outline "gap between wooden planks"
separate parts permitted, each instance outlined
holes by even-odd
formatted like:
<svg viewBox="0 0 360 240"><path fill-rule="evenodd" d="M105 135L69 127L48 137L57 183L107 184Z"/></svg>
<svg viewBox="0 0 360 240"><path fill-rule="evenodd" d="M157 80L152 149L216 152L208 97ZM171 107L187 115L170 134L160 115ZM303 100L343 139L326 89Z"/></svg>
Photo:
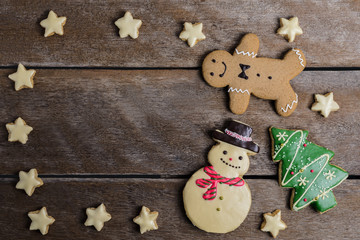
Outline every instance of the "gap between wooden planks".
<svg viewBox="0 0 360 240"><path fill-rule="evenodd" d="M116 67L198 67L207 53L216 49L222 49L232 52L243 35L252 31L260 37L260 47L259 56L270 57L280 57L288 50L294 47L302 49L305 53L309 67L359 67L360 59L359 23L358 18L360 3L352 0L328 1L311 0L307 1L227 1L204 1L150 0L120 1L116 0L94 1L58 1L54 2L22 0L14 1L6 0L1 3L0 13L1 29L3 35L0 39L0 66L12 66L20 62L26 65L87 67L91 66ZM120 39L117 28L114 23L118 18L122 17L126 10L143 21L138 39ZM64 36L43 37L44 30L39 24L47 15L50 10L54 10L58 15L67 17ZM206 39L192 48L178 38L185 21L203 23ZM295 43L289 43L281 36L276 34L281 16L287 18L297 16L304 34L296 37Z"/></svg>

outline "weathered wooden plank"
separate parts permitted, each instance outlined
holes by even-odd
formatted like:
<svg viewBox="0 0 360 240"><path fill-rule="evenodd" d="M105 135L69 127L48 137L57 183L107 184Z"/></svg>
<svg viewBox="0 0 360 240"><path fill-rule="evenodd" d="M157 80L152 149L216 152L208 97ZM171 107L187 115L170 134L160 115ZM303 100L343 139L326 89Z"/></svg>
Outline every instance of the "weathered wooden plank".
<svg viewBox="0 0 360 240"><path fill-rule="evenodd" d="M1 0L0 17L1 26L0 51L0 66L9 66L22 62L28 65L39 66L79 66L134 67L191 67L200 66L202 60L207 53L216 49L224 49L232 52L244 34L250 32L259 35L261 43L259 55L269 57L280 57L289 49L296 46L305 52L309 67L341 67L360 66L360 44L358 36L360 2L351 0L331 1L285 1L229 1L179 1L175 0L123 1L114 0L98 1L87 1L75 0L70 2L62 0L53 2L21 0L16 1ZM117 28L113 23L128 10L132 12L135 18L140 18L143 22L139 38L135 40L119 38ZM207 39L191 49L178 38L185 21L202 22ZM276 33L280 17L298 16L305 34L296 38L295 43L289 43ZM47 15L51 9L60 15L68 17L64 36L43 37L43 29L39 24Z"/></svg>
<svg viewBox="0 0 360 240"><path fill-rule="evenodd" d="M281 209L283 219L289 227L285 230L280 232L278 239L306 239L310 236L315 239L357 239L360 222L355 220L360 217L358 198L360 199L359 180L348 180L334 190L338 202L338 206L326 213L321 215L309 207L295 213L289 209L289 202L290 190L280 188L275 180L248 180L253 200L250 212L246 220L236 231L223 235L206 233L194 227L186 217L182 201L182 191L187 179L56 179L44 179L44 186L37 189L32 197L28 197L24 192L14 188L15 182L8 179L0 182L1 197L0 201L2 212L0 216L1 233L3 239L13 239L16 235L16 239L39 239L41 235L38 231L29 231L30 220L27 216L27 212L46 206L49 214L56 219L45 239L206 239L271 239L270 235L259 230L262 219L262 213ZM83 224L86 219L85 208L95 206L103 202L113 219L106 223L102 231L97 233L94 228L86 227ZM132 218L136 216L143 205L159 212L158 224L160 229L140 235L138 226L132 222Z"/></svg>
<svg viewBox="0 0 360 240"><path fill-rule="evenodd" d="M209 134L217 128L222 128L227 119L235 119L250 124L254 129L253 138L260 146L260 153L250 158L251 164L248 174L255 175L275 175L277 167L271 160L269 131L269 126L306 129L310 131L309 139L336 152L333 162L348 170L353 175L360 175L358 139L360 128L359 122L360 116L360 72L304 72L293 81L294 90L298 93L300 103L293 115L287 118L281 117L275 113L273 102L252 97L247 112L242 115L232 114L228 108L228 95L225 89L216 89L207 85L196 70L161 70L127 71L105 70L49 70L39 69L36 76L34 89L26 89L16 92L13 88L13 82L5 77L14 70L0 70L3 79L0 83L0 93L2 97L0 104L0 126L4 126L0 132L1 174L14 174L20 170L35 167L43 174L104 173L137 174L188 175L207 164L206 156L208 151L214 143ZM20 115L34 130L30 135L27 145L7 142L6 123L14 121ZM310 110L315 93L324 93L334 90L334 98L342 108L325 119L319 114Z"/></svg>

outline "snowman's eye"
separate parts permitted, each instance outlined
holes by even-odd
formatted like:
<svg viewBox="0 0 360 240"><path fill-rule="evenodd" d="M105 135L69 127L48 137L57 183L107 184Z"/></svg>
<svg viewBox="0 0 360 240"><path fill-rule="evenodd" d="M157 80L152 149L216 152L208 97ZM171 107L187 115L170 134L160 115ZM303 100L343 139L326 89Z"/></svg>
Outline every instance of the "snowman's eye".
<svg viewBox="0 0 360 240"><path fill-rule="evenodd" d="M227 151L223 151L223 154L226 155L227 153Z"/></svg>
<svg viewBox="0 0 360 240"><path fill-rule="evenodd" d="M239 160L242 160L244 158L241 156L239 156Z"/></svg>

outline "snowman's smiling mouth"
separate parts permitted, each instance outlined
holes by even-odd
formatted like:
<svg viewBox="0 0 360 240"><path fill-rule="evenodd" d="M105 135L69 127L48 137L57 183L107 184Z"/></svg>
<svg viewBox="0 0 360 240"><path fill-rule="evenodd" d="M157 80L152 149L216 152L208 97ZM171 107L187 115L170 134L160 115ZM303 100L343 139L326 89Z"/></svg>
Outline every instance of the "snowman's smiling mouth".
<svg viewBox="0 0 360 240"><path fill-rule="evenodd" d="M231 164L230 164L227 162L222 159L224 158L220 158L221 161L225 164L233 168L237 168L236 169L241 167L239 166L235 166Z"/></svg>

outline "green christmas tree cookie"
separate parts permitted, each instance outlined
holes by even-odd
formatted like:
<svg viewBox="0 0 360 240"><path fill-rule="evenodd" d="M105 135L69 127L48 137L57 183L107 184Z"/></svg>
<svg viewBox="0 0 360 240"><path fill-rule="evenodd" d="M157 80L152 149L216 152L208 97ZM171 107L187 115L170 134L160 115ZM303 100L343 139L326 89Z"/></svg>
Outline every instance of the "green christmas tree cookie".
<svg viewBox="0 0 360 240"><path fill-rule="evenodd" d="M321 213L325 212L336 206L337 203L332 190L348 177L348 173L340 167L328 163L335 154L331 151L306 140L309 131L301 130L290 130L271 127L270 132L273 144L273 151L272 153L273 161L277 162L281 160L279 168L279 180L280 186L288 188L294 188L291 200L291 208L296 211L300 210L310 204Z"/></svg>

